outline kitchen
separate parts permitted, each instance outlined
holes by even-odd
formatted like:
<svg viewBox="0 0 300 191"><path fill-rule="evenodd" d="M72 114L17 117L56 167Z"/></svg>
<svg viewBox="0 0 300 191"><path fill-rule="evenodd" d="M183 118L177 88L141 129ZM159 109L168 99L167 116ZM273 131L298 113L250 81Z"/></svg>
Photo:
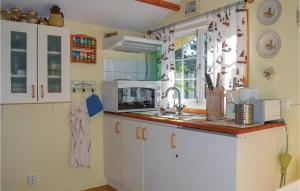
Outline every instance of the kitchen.
<svg viewBox="0 0 300 191"><path fill-rule="evenodd" d="M103 113L94 117L89 121L92 143L91 168L83 168L75 169L69 166L70 144L71 140L69 120L70 103L57 103L29 104L5 104L1 105L2 116L1 121L1 170L2 190L76 190L83 190L107 184L104 172L104 161L105 157L103 141L104 117ZM280 18L272 25L262 25L257 18L257 13L263 1L258 0L247 4L249 12L249 87L259 89L261 98L269 98L291 100L291 109L282 109L282 117L288 126L289 134L289 152L293 157L287 173L287 182L293 182L299 178L299 110L297 105L299 101L299 81L298 77L299 65L298 55L299 49L298 43L294 43L299 40L298 28L296 21L296 9L298 5L296 1L291 2L281 1L282 11ZM105 105L103 95L104 64L104 60L119 60L123 63L129 60L144 64L146 59L144 54L106 50L102 49L104 34L116 31L121 35L144 37L144 31L157 29L189 18L183 15L182 9L178 12L168 11L162 8L153 8L149 5L131 1L115 1L104 3L90 2L101 7L100 13L93 7L78 9L82 3L77 1L72 5L66 1L61 1L60 6L65 15L65 21L64 28L68 28L71 34L84 34L97 38L97 64L70 64L70 80L88 80L95 81L96 92L100 97ZM265 31L275 31L280 35L282 43L281 50L275 57L268 59L261 57L256 50L257 40ZM53 6L46 3L40 4L35 1L3 1L1 9L9 10L13 5L26 10L37 9L47 17L49 8ZM200 0L199 5L199 12L195 15L201 15L211 11L238 2L232 0L216 1ZM158 18L153 18L153 26L148 25L143 19L145 12L150 19L154 10L166 16L160 22ZM262 74L265 68L269 68L271 65L276 72L275 81L265 79ZM38 176L38 184L34 186L28 186L27 175L32 173ZM126 6L130 12L134 10L138 12L127 17L123 10ZM105 6L110 7L110 12L118 12L122 15L107 13ZM122 22L117 22L123 18L130 18ZM286 31L285 27L289 26L290 30ZM279 166L275 173L280 171ZM279 179L275 186L280 183ZM116 6L118 2L121 6ZM97 21L101 19L107 21ZM39 111L33 115L34 111ZM135 10L136 5L139 9ZM143 16L135 16L139 14Z"/></svg>

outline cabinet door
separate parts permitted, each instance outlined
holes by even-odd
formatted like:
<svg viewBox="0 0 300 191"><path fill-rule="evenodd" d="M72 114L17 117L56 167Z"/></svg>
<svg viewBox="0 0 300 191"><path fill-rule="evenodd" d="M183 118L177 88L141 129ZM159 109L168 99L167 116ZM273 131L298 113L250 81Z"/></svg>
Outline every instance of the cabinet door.
<svg viewBox="0 0 300 191"><path fill-rule="evenodd" d="M143 172L142 167L143 154L142 150L141 129L141 125L137 122L130 120L124 120L122 124L121 139L121 184L127 189L131 191L142 191Z"/></svg>
<svg viewBox="0 0 300 191"><path fill-rule="evenodd" d="M1 21L1 33L2 49L1 68L2 82L1 86L2 96L2 103L33 103L37 101L37 53L36 55L37 47L37 25L22 23L5 21Z"/></svg>
<svg viewBox="0 0 300 191"><path fill-rule="evenodd" d="M184 190L193 191L220 191L218 190L227 191L236 191L236 185L236 137L228 135L203 132L184 129L175 129L176 141L176 148L173 154L173 173L172 171L173 181L172 185L173 187L172 191L180 191Z"/></svg>
<svg viewBox="0 0 300 191"><path fill-rule="evenodd" d="M114 117L108 116L104 116L104 124L103 128L104 136L104 175L108 178L118 183L120 183L121 179L121 137L122 125L122 120Z"/></svg>
<svg viewBox="0 0 300 191"><path fill-rule="evenodd" d="M70 33L68 29L56 27L38 25L38 77L39 97L38 102L61 102L70 100L70 43L69 39L70 37Z"/></svg>
<svg viewBox="0 0 300 191"><path fill-rule="evenodd" d="M144 124L142 129L142 133L144 130L144 139L143 143L144 155L144 187L143 191L172 191L170 185L171 187L171 165L172 157L171 159L172 154L171 143L171 136L172 128L167 126L156 125L148 124Z"/></svg>

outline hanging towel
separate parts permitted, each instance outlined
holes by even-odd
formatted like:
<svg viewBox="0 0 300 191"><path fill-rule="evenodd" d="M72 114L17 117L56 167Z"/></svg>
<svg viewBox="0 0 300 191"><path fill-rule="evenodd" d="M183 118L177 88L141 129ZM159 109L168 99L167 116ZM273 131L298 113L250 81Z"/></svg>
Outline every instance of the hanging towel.
<svg viewBox="0 0 300 191"><path fill-rule="evenodd" d="M86 99L86 103L89 116L92 117L103 110L103 105L100 99L97 95L94 94L92 95Z"/></svg>
<svg viewBox="0 0 300 191"><path fill-rule="evenodd" d="M80 99L80 103L78 107L75 100L75 98L72 98L72 105L70 114L71 124L70 122L71 127L72 139L71 149L70 164L74 167L78 168L79 167L90 167L90 157L91 141L90 130L88 126L88 118L86 104L84 95L82 95Z"/></svg>

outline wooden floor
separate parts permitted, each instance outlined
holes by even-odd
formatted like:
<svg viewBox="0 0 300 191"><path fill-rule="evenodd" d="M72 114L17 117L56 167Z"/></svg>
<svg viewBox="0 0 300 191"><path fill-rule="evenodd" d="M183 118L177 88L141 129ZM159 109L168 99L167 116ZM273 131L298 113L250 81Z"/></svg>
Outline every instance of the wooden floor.
<svg viewBox="0 0 300 191"><path fill-rule="evenodd" d="M100 187L94 188L86 190L84 191L118 191L114 189L109 186L102 186Z"/></svg>

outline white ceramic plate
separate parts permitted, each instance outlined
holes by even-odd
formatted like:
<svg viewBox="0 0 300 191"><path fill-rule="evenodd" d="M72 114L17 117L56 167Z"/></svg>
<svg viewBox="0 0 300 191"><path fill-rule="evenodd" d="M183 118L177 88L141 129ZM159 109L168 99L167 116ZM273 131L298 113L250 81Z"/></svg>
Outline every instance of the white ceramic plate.
<svg viewBox="0 0 300 191"><path fill-rule="evenodd" d="M260 55L265 58L271 58L275 56L279 53L281 46L281 39L279 35L275 32L272 31L262 34L258 40L257 45L257 50Z"/></svg>
<svg viewBox="0 0 300 191"><path fill-rule="evenodd" d="M281 5L279 1L277 0L266 0L261 4L259 9L257 13L258 20L264 25L270 25L277 21L281 14Z"/></svg>

